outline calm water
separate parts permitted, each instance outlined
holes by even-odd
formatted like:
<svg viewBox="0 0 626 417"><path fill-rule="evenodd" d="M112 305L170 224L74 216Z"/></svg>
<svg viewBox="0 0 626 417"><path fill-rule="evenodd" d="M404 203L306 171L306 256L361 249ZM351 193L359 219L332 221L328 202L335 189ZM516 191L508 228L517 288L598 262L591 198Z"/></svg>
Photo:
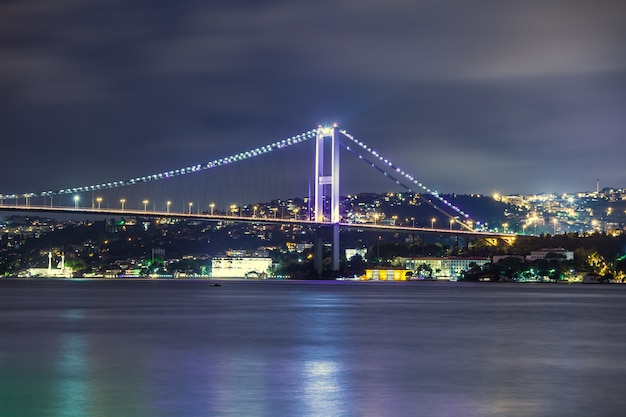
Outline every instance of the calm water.
<svg viewBox="0 0 626 417"><path fill-rule="evenodd" d="M435 283L277 282L224 282L221 287L210 287L207 281L36 281L0 280L0 416L113 416L118 417L219 416L621 416L626 408L626 328L626 286Z"/></svg>

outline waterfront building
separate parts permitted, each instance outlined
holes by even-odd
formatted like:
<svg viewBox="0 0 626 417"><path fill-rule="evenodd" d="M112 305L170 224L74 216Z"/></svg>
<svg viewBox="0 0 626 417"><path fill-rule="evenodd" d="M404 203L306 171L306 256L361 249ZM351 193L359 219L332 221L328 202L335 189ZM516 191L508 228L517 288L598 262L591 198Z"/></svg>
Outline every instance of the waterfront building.
<svg viewBox="0 0 626 417"><path fill-rule="evenodd" d="M363 259L365 259L367 254L367 249L365 248L346 248L345 251L345 256L347 260L351 260L354 256L358 255Z"/></svg>
<svg viewBox="0 0 626 417"><path fill-rule="evenodd" d="M29 268L26 271L26 276L33 277L61 278L73 278L73 270L65 266L65 254L61 254L61 260L55 269L52 266L53 263L52 258L52 252L48 252L48 268L43 268L39 267Z"/></svg>
<svg viewBox="0 0 626 417"><path fill-rule="evenodd" d="M211 276L214 278L265 278L269 275L272 264L272 259L268 257L218 257L211 260L212 271Z"/></svg>
<svg viewBox="0 0 626 417"><path fill-rule="evenodd" d="M405 281L411 278L412 271L405 269L393 269L381 268L379 269L367 269L364 275L360 277L360 280L365 281Z"/></svg>
<svg viewBox="0 0 626 417"><path fill-rule="evenodd" d="M450 257L444 258L422 257L406 259L405 265L406 269L413 271L414 278L419 276L424 269L422 265L429 269L431 274L428 278L434 277L443 280L456 280L463 275L463 272L467 271L474 266L481 266L491 261L487 258L470 258Z"/></svg>
<svg viewBox="0 0 626 417"><path fill-rule="evenodd" d="M546 259L547 256L555 257L566 260L574 260L574 255L573 251L568 251L563 248L545 248L537 251L531 251L531 254L526 256L526 261L532 261L540 259Z"/></svg>

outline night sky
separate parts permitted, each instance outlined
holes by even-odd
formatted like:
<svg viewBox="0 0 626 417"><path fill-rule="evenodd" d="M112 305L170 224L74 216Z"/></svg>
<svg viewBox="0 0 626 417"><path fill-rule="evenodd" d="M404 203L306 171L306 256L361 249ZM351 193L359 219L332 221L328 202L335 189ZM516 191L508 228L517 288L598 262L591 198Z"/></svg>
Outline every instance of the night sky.
<svg viewBox="0 0 626 417"><path fill-rule="evenodd" d="M240 1L20 0L0 4L0 194L46 191L134 177L201 163L299 134L323 123L336 122L430 187L444 193L510 193L569 192L595 189L597 177L601 186L626 187L624 141L626 137L626 5L625 0L452 0ZM373 191L353 170L341 174L351 192Z"/></svg>

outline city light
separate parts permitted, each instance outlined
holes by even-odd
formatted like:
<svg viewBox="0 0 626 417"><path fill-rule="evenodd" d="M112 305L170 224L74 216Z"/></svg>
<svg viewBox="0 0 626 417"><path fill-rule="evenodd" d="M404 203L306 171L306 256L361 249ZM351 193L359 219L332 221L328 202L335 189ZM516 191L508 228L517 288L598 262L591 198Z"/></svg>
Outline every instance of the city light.
<svg viewBox="0 0 626 417"><path fill-rule="evenodd" d="M626 214L621 196L626 194L622 189L592 193L584 192L573 194L546 193L524 196L493 194L494 199L516 208L508 211L502 220L510 222L499 227L499 221L493 220L490 224L483 222L471 222L468 215L455 206L436 190L427 188L378 152L357 140L344 131L339 131L346 138L344 142L358 149L358 157L365 160L382 173L407 189L417 199L420 195L411 189L411 184L415 184L425 191L421 196L431 204L435 203L447 211L451 209L462 215L450 220L450 230L454 229L454 222L459 222L459 228L473 230L472 225L479 231L494 231L502 230L506 233L541 234L551 231L565 234L571 231L586 233L594 229L609 233L614 229L622 233L622 213ZM119 187L147 182L231 164L302 142L314 137L321 131L316 129L268 145L214 160L205 164L199 164L155 174L133 178L127 181L112 181L85 187L66 188L57 192L47 191L40 193L6 194L0 195L0 206L7 200L15 201L15 206L20 205L20 200L24 197L27 208L37 201L31 197L44 196L44 205L52 205L53 195L67 193L74 203L74 209L80 208L82 195L86 192L90 193L91 209L102 210L103 199L112 197L94 190ZM281 209L281 218L306 219L311 217L309 212L314 212L315 208L296 208L292 205L280 204L278 209L242 203L243 206L231 208L230 214L236 216L239 210L239 217L248 216L271 216L273 210L275 219ZM429 218L417 220L404 212L404 222L384 211L380 206L371 206L359 215L354 217L354 221L374 222L384 227L395 225L427 225ZM607 202L600 205L586 204L592 197ZM182 213L193 213L193 202L186 210L184 201L182 207ZM153 211L157 211L155 201L161 199L151 194L146 194L154 202ZM204 211L200 208L207 203L197 200L197 214ZM143 201L143 211L147 212L148 199ZM210 215L214 214L215 203L210 203ZM122 212L126 207L123 197L120 201ZM171 213L171 202L167 201L167 213ZM137 204L135 198L130 198L128 205ZM337 126L320 128L329 132ZM431 220L431 230L437 220L434 216ZM405 179L406 186L398 182ZM533 230L527 230L532 223ZM221 213L229 214L227 209ZM444 223L447 217L441 217ZM61 201L69 201L64 197Z"/></svg>

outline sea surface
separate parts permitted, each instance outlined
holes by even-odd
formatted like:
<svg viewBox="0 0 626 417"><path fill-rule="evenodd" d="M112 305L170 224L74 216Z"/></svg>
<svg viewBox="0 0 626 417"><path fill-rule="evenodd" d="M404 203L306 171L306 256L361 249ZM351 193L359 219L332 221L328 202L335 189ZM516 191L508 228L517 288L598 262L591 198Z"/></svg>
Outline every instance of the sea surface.
<svg viewBox="0 0 626 417"><path fill-rule="evenodd" d="M408 283L377 283L305 281L223 281L220 286L211 286L209 281L31 280L0 279L0 416L101 417L288 416L438 416L461 417L484 416L621 416L626 414L626 285L581 285L412 282Z"/></svg>

